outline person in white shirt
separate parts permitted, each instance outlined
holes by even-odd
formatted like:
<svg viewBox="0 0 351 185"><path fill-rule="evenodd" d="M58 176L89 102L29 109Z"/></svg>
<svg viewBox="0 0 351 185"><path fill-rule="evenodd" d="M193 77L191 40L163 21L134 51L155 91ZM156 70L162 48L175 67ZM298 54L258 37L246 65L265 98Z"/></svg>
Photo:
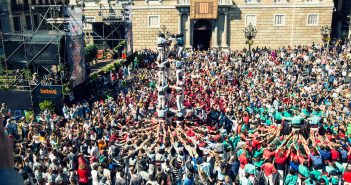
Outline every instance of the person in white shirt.
<svg viewBox="0 0 351 185"><path fill-rule="evenodd" d="M91 172L92 181L92 185L99 185L99 172L97 171L98 167L97 163L93 163L92 166L93 170Z"/></svg>
<svg viewBox="0 0 351 185"><path fill-rule="evenodd" d="M166 101L165 94L166 86L161 83L160 82L158 87L157 85L158 95L158 108L160 109L164 109L165 107Z"/></svg>
<svg viewBox="0 0 351 185"><path fill-rule="evenodd" d="M162 33L160 33L158 38L157 39L157 49L159 53L157 59L158 61L163 62L163 61L165 58L165 45L167 40L165 39L165 35Z"/></svg>
<svg viewBox="0 0 351 185"><path fill-rule="evenodd" d="M107 165L106 165L103 170L103 175L106 179L106 180L105 184L109 185L113 185L112 184L111 178L112 180L111 176L111 172L107 167Z"/></svg>
<svg viewBox="0 0 351 185"><path fill-rule="evenodd" d="M176 77L177 83L179 81L179 77L182 75L183 69L182 71L183 63L178 57L178 60L177 58L175 62L176 68Z"/></svg>
<svg viewBox="0 0 351 185"><path fill-rule="evenodd" d="M172 86L172 88L176 90L176 102L178 111L182 111L184 106L183 105L183 100L184 102L183 97L184 92L182 78L180 75L179 80L178 82L177 80L177 84L176 86Z"/></svg>
<svg viewBox="0 0 351 185"><path fill-rule="evenodd" d="M165 46L165 58L168 58L170 54L171 50L170 47L171 49L170 45L171 46L173 39L172 37L168 37L170 38L166 39Z"/></svg>
<svg viewBox="0 0 351 185"><path fill-rule="evenodd" d="M162 85L165 81L165 66L168 62L169 61L165 61L158 63L157 61L156 63L158 67L158 78L159 76L158 80L158 83L162 83Z"/></svg>

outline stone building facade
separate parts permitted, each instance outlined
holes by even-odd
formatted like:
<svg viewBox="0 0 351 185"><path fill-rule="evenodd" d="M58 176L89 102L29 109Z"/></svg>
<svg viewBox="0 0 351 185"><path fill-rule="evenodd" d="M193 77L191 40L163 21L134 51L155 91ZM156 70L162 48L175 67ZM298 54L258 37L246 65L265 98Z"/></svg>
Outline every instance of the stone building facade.
<svg viewBox="0 0 351 185"><path fill-rule="evenodd" d="M161 0L157 1L151 0L145 1L135 0L132 10L133 44L134 49L155 48L157 34L164 27L171 33L183 33L185 37L185 43L187 48L196 48L199 46L205 46L202 48L213 47L239 49L247 47L245 43L246 39L243 31L246 26L251 23L256 27L257 33L253 46L277 48L282 46L302 44L321 43L322 39L320 28L323 26L331 26L333 9L334 5L333 0L219 0L218 5L218 15L216 19L190 19L190 0Z"/></svg>

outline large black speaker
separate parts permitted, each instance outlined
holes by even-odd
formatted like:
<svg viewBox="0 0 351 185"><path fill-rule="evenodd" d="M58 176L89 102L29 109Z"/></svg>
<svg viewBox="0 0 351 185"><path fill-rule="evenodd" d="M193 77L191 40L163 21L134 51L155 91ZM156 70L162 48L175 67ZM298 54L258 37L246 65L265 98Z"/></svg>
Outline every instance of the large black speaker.
<svg viewBox="0 0 351 185"><path fill-rule="evenodd" d="M0 91L0 103L4 103L11 109L21 109L25 110L28 109L32 109L32 104L31 93L29 90L25 91L19 90L9 90L5 91Z"/></svg>

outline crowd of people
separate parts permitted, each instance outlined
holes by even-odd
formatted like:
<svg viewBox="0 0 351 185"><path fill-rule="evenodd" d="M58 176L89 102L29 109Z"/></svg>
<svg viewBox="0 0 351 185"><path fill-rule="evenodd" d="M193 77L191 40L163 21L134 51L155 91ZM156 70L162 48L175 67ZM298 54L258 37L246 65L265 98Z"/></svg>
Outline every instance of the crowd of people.
<svg viewBox="0 0 351 185"><path fill-rule="evenodd" d="M1 110L2 116L6 117L5 132L13 139L15 168L23 177L25 184L46 184L139 185L145 184L154 185L205 185L209 184L272 185L284 185L351 184L351 128L350 113L351 103L350 74L348 70L351 47L350 43L337 43L328 48L317 44L306 46L289 46L274 50L266 48L257 48L250 51L224 51L213 49L206 51L182 50L181 33L169 42L161 34L157 42L158 57L153 62L147 61L149 69L138 69L130 83L115 83L129 75L117 70L116 75L121 78L111 78L115 75L102 77L94 90L102 92L108 90L114 92L107 95L93 96L88 100L63 107L63 119L58 119L57 115L46 112L41 122L8 118L5 110ZM176 43L176 51L166 49L163 44L171 44Z"/></svg>

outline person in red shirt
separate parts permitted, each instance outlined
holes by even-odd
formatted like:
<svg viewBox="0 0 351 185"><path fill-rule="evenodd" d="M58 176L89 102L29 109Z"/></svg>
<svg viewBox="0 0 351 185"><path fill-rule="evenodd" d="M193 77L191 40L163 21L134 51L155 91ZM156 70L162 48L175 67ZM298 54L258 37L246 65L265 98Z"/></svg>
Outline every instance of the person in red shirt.
<svg viewBox="0 0 351 185"><path fill-rule="evenodd" d="M279 175L280 173L280 177L285 177L284 170L285 172L285 165L287 161L287 159L290 153L290 150L286 151L284 150L286 149L279 149L275 154L275 162L276 170L277 168ZM279 184L283 184L284 183L283 178L280 178L279 181L280 181Z"/></svg>
<svg viewBox="0 0 351 185"><path fill-rule="evenodd" d="M274 156L275 154L274 150L273 152L272 149L270 147L266 147L268 148L264 149L263 154L263 159L268 159Z"/></svg>
<svg viewBox="0 0 351 185"><path fill-rule="evenodd" d="M78 176L78 180L79 184L85 185L89 184L89 176L90 172L88 170L87 164L83 156L80 155L78 158L78 168L77 172Z"/></svg>
<svg viewBox="0 0 351 185"><path fill-rule="evenodd" d="M331 157L332 161L337 161L339 159L340 155L340 154L337 147L336 148L332 148L331 151Z"/></svg>
<svg viewBox="0 0 351 185"><path fill-rule="evenodd" d="M254 138L252 141L252 147L255 149L260 149L261 147L261 143L263 143L263 141L261 137L256 137L258 138Z"/></svg>
<svg viewBox="0 0 351 185"><path fill-rule="evenodd" d="M346 172L344 172L343 177L341 178L343 178L345 182L343 183L346 185L351 185L351 166L348 166L346 170Z"/></svg>
<svg viewBox="0 0 351 185"><path fill-rule="evenodd" d="M239 157L238 159L240 163L239 173L239 177L242 178L245 176L244 166L245 168L245 166L248 162L248 160L244 151Z"/></svg>
<svg viewBox="0 0 351 185"><path fill-rule="evenodd" d="M247 112L245 112L243 117L243 121L247 124L249 123L250 118Z"/></svg>
<svg viewBox="0 0 351 185"><path fill-rule="evenodd" d="M263 171L267 182L269 182L269 184L274 184L273 179L273 173L274 175L277 171L272 163L272 158L268 158L267 163L264 163L261 168L262 168Z"/></svg>

